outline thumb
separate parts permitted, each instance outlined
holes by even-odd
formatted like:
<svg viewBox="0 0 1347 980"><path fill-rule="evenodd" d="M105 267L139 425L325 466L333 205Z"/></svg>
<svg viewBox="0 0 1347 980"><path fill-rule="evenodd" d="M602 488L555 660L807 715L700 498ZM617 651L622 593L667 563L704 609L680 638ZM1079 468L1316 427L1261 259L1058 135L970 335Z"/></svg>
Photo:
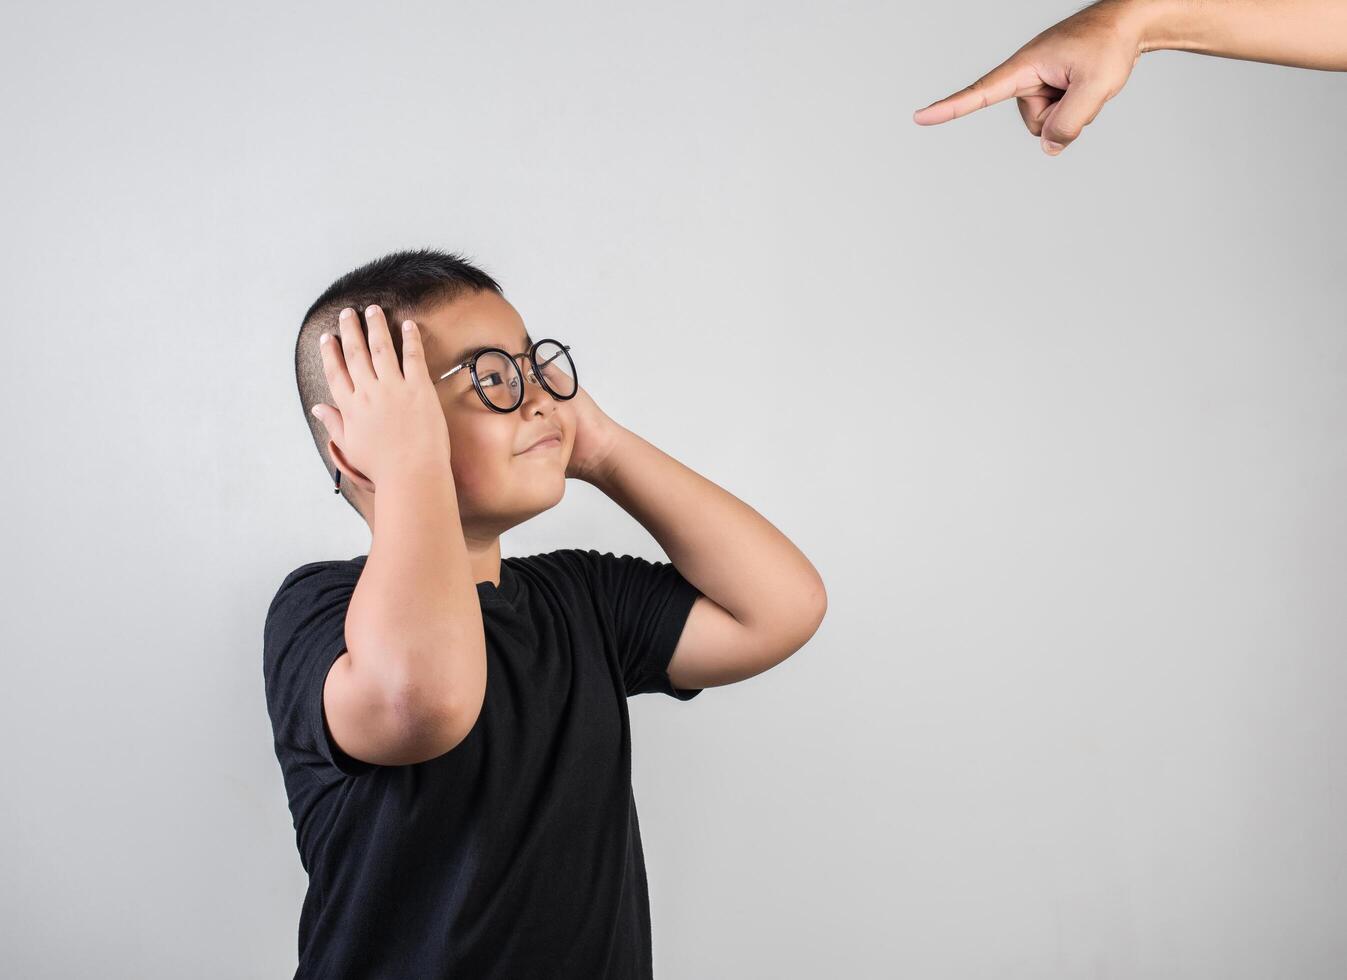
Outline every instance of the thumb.
<svg viewBox="0 0 1347 980"><path fill-rule="evenodd" d="M1061 98L1051 107L1043 118L1041 132L1042 148L1050 155L1057 155L1077 138L1085 126L1092 122L1112 93L1105 84L1095 81L1082 79L1071 83Z"/></svg>
<svg viewBox="0 0 1347 980"><path fill-rule="evenodd" d="M340 412L331 406L323 403L317 403L311 407L311 413L323 426L333 441L340 445L344 442L344 426Z"/></svg>

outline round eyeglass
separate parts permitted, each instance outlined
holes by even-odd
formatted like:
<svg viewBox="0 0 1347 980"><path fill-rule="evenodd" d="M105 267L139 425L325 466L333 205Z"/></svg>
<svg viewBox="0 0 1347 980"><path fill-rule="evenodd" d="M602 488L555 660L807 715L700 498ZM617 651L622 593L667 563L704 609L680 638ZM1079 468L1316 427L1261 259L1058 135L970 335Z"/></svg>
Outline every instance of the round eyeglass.
<svg viewBox="0 0 1347 980"><path fill-rule="evenodd" d="M534 342L527 352L512 354L499 347L484 347L474 352L471 357L440 375L434 383L439 383L465 368L469 369L473 385L484 405L491 410L500 413L508 413L517 410L524 400L524 378L517 363L518 358L527 357L532 367L527 376L558 400L568 400L576 395L579 381L570 355L571 345L565 345L552 338L544 338Z"/></svg>

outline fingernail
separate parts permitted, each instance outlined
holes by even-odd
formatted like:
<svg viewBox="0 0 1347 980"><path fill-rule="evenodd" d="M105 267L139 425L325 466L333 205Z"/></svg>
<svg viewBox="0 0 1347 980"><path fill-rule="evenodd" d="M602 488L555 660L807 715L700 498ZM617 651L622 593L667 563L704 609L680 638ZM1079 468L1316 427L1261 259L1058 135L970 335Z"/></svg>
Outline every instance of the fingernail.
<svg viewBox="0 0 1347 980"><path fill-rule="evenodd" d="M1064 149L1064 145L1050 140L1044 139L1042 143L1044 151L1051 155L1057 155Z"/></svg>
<svg viewBox="0 0 1347 980"><path fill-rule="evenodd" d="M371 305L366 308L365 312L366 318L372 317L372 316L376 309L376 305Z"/></svg>
<svg viewBox="0 0 1347 980"><path fill-rule="evenodd" d="M340 319L346 319L352 316L354 312L350 307L347 307L342 310L340 314Z"/></svg>
<svg viewBox="0 0 1347 980"><path fill-rule="evenodd" d="M320 344L325 343L329 341L331 335L325 332L321 334L320 339Z"/></svg>
<svg viewBox="0 0 1347 980"><path fill-rule="evenodd" d="M410 333L414 328L414 324L411 320L406 320L402 325L404 331Z"/></svg>
<svg viewBox="0 0 1347 980"><path fill-rule="evenodd" d="M320 414L318 410L318 406L311 406L311 414L318 418L321 418Z"/></svg>

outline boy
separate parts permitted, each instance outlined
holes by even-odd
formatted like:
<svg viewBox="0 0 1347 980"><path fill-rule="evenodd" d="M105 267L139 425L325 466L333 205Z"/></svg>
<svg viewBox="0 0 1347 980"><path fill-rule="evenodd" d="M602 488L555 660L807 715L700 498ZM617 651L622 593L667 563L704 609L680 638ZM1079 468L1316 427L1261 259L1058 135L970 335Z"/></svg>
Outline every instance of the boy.
<svg viewBox="0 0 1347 980"><path fill-rule="evenodd" d="M337 279L306 313L296 347L297 379L316 442L339 489L372 530L368 555L305 564L285 577L269 609L264 630L264 675L268 709L309 888L300 915L298 978L650 978L652 969L648 890L630 776L630 731L626 697L652 691L689 701L705 687L734 683L778 665L814 635L826 608L825 588L809 560L756 511L606 416L581 387L565 340L532 337L494 279L455 255L425 250L390 254ZM577 549L501 559L498 535L561 501L567 478L586 480L606 493L652 533L672 563Z"/></svg>

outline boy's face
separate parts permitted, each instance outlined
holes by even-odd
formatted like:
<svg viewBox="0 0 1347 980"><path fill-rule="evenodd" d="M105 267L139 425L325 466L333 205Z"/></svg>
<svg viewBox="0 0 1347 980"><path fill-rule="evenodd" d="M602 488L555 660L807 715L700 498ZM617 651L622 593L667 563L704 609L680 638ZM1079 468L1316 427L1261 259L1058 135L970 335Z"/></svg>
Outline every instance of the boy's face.
<svg viewBox="0 0 1347 980"><path fill-rule="evenodd" d="M441 382L435 379L469 357L468 352L480 346L495 346L512 353L525 353L532 344L521 316L507 300L492 291L468 292L451 302L413 316L422 334L429 373L444 412L450 439L451 464L465 535L486 541L556 505L564 495L567 464L573 447L575 423L568 402L556 400L539 385L525 378L523 403L513 412L503 413L487 408L473 385L470 368L465 367ZM537 439L560 429L561 444L525 452ZM527 357L515 359L525 373L532 373Z"/></svg>

